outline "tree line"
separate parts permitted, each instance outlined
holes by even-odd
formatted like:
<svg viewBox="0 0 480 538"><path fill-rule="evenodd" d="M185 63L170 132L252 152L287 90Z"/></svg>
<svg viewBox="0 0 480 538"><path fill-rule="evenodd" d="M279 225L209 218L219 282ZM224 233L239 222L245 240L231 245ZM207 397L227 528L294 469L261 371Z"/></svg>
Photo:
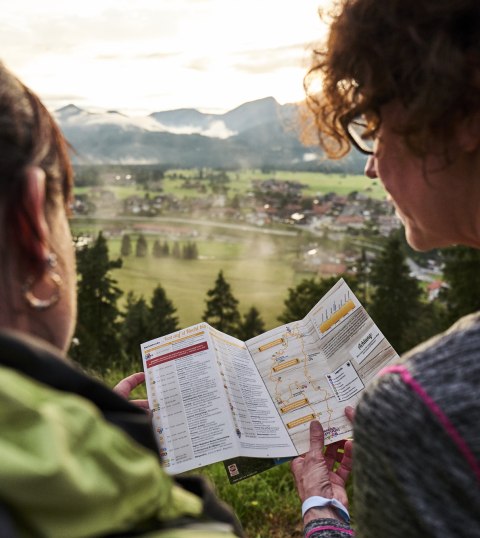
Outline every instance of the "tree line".
<svg viewBox="0 0 480 538"><path fill-rule="evenodd" d="M151 253L155 258L159 258L171 256L174 258L192 260L198 258L198 248L195 242L191 241L187 241L181 245L175 240L171 248L169 244L166 240L162 243L157 239L153 245ZM143 234L139 234L134 245L130 234L123 234L120 250L121 257L128 257L135 252L135 257L144 257L148 256L148 242Z"/></svg>
<svg viewBox="0 0 480 538"><path fill-rule="evenodd" d="M397 233L388 239L382 252L372 261L362 252L356 264L356 272L345 276L347 282L396 351L401 353L446 328L459 317L480 309L480 250L458 247L443 251L444 265L443 278L446 284L436 301L428 301L424 290L418 280L411 276L403 241ZM125 307L121 310L117 302L123 294L110 274L111 270L122 266L122 259L110 260L106 238L100 233L92 245L77 252L77 267L79 276L78 295L78 323L70 354L87 369L104 374L109 370L121 370L125 373L141 368L140 343L171 333L180 328L175 306L159 283L148 300L131 292L127 294ZM207 291L202 319L218 329L245 341L265 331L265 324L256 306L252 306L241 316L239 309L239 303L221 270L211 288ZM323 279L315 278L305 279L287 291L283 310L278 317L278 322L287 323L302 319L318 301L337 281L337 277Z"/></svg>

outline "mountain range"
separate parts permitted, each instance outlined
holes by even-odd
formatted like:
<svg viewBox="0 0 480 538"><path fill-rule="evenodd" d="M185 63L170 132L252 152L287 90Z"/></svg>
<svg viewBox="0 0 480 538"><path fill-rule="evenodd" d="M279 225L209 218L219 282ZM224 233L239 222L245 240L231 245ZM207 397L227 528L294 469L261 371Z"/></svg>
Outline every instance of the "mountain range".
<svg viewBox="0 0 480 538"><path fill-rule="evenodd" d="M353 152L346 158L339 161L331 161L324 159L319 148L306 146L301 141L300 104L280 105L272 96L262 99L246 103L223 114L208 114L192 108L155 112L148 116L130 117L114 110L103 113L93 113L71 104L55 111L54 115L65 136L75 151L74 162L89 164L161 164L173 167L250 168L263 168L336 171L362 173L364 158Z"/></svg>

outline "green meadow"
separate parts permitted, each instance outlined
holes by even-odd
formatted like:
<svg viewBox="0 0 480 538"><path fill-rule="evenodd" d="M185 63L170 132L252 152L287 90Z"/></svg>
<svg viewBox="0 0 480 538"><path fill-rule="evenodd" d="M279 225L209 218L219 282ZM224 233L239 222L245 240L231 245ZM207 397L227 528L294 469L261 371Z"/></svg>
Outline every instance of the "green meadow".
<svg viewBox="0 0 480 538"><path fill-rule="evenodd" d="M305 196L315 196L332 192L342 195L346 195L353 191L361 192L376 200L385 198L385 192L379 180L373 180L363 175L329 174L314 172L275 171L263 172L259 170L241 170L227 172L230 179L228 185L231 195L237 194L244 194L252 190L252 180L265 180L273 178L280 180L291 180L303 183L306 188L302 191ZM186 197L198 196L195 190L182 188L183 180L178 178L181 174L186 178L194 179L198 174L198 170L172 170L167 172L163 184L164 192L175 195L181 198ZM177 174L177 179L173 178L173 174Z"/></svg>
<svg viewBox="0 0 480 538"><path fill-rule="evenodd" d="M303 278L311 275L294 271L300 244L307 238L291 236L272 236L251 232L214 228L199 234L196 238L177 239L181 248L186 241L196 241L200 259L194 260L177 259L172 257L156 258L151 254L154 241L168 242L171 250L175 241L164 234L146 234L149 255L140 259L133 254L123 258L123 267L110 272L124 293L120 303L121 307L129 290L148 300L157 285L162 285L177 309L180 325L185 327L201 321L204 309L207 291L212 288L218 272L222 269L225 277L231 285L233 294L239 301L239 311L244 314L251 306L256 306L265 322L267 329L279 325L277 318L283 309L283 302L287 296L288 288L294 286ZM87 232L95 235L103 227L107 229L114 224L102 225L74 219L72 223L72 231L77 234ZM110 258L120 257L121 237L115 237L108 240ZM131 223L116 221L116 229L124 227L131 234L133 251L138 233L127 228ZM164 225L166 230L193 230L192 226Z"/></svg>
<svg viewBox="0 0 480 538"><path fill-rule="evenodd" d="M304 184L303 195L312 197L332 192L342 195L346 195L353 191L357 191L365 194L374 199L381 199L385 198L385 192L379 180L373 180L363 175L329 174L313 172L279 171L263 172L259 170L240 170L227 172L231 182L227 183L230 196L237 194L241 195L252 191L252 180L265 180L273 178L280 180L293 180ZM194 181L198 178L198 169L180 169L167 171L162 182L162 193L173 195L181 199L201 196L195 188L185 188L184 183L187 178ZM114 192L117 198L121 200L131 196L144 196L145 192L142 186L109 186L102 188ZM75 187L75 193L80 194L89 193L92 187ZM161 191L154 189L148 192L153 197ZM210 182L207 178L202 181L208 189Z"/></svg>

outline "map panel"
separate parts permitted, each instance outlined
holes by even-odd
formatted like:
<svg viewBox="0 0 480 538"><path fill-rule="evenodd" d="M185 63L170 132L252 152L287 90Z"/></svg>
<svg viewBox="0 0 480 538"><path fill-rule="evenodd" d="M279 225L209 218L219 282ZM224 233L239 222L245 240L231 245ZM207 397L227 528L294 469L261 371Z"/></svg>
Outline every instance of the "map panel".
<svg viewBox="0 0 480 538"><path fill-rule="evenodd" d="M316 418L323 424L326 444L351 436L351 426L344 414L345 405L355 406L363 390L379 369L397 357L396 353L380 332L345 282L341 280L311 311L303 320L281 326L246 342L247 346L283 422L298 452L303 453L309 449L309 422Z"/></svg>

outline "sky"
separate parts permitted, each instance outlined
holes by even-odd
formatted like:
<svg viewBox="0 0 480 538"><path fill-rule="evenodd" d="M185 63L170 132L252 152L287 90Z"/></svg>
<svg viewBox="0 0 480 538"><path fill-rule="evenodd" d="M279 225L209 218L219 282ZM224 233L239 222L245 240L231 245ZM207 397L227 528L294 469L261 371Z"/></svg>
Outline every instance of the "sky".
<svg viewBox="0 0 480 538"><path fill-rule="evenodd" d="M272 95L281 103L300 101L303 97L303 79L313 46L320 40L325 30L316 11L329 0L79 0L5 0L0 21L2 48L1 61L40 96L50 110L72 103L89 111L117 110L130 116L185 107L221 113L247 102Z"/></svg>

